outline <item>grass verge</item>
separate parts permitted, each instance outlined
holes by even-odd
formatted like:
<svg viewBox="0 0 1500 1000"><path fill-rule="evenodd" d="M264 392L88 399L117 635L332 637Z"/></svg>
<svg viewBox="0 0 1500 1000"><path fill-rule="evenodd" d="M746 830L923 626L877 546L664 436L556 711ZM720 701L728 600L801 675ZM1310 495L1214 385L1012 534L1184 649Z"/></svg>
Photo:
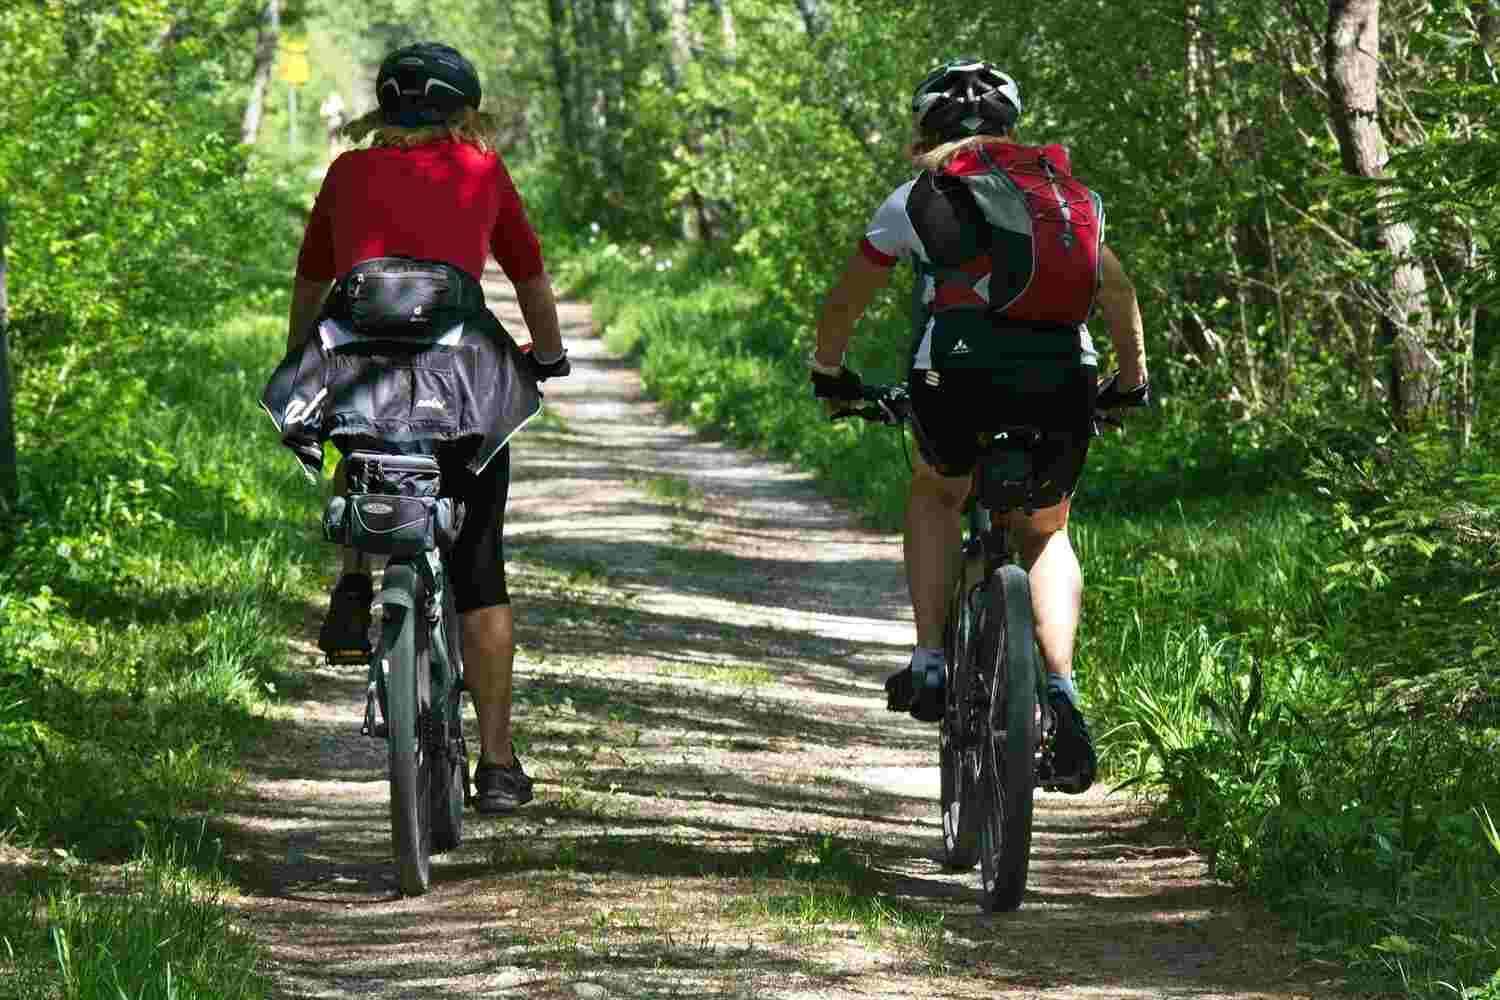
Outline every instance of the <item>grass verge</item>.
<svg viewBox="0 0 1500 1000"><path fill-rule="evenodd" d="M29 327L18 340L16 412L22 495L18 518L6 525L0 553L0 745L8 764L0 773L0 826L13 847L69 859L69 876L48 875L45 895L24 884L3 897L17 968L35 976L38 934L44 941L53 978L67 996L259 996L252 947L231 929L215 895L221 883L185 875L180 849L161 840L187 816L210 816L238 782L237 754L266 732L269 700L303 685L289 669L287 637L300 629L322 569L323 553L309 535L312 488L275 442L256 397L285 336L277 315L242 313L227 321L188 328L117 330L90 340L71 328ZM94 887L133 856L124 872L130 891ZM37 934L22 934L31 915Z"/></svg>
<svg viewBox="0 0 1500 1000"><path fill-rule="evenodd" d="M133 861L113 874L108 883L92 882L68 864L35 871L13 891L0 898L0 975L7 979L6 995L22 1000L49 1000L60 995L68 1000L179 1000L256 1000L267 995L267 984L259 969L259 950L246 932L235 925L223 899L228 887L218 868L215 844L205 843L202 824L193 832L163 838L146 830L146 840Z"/></svg>

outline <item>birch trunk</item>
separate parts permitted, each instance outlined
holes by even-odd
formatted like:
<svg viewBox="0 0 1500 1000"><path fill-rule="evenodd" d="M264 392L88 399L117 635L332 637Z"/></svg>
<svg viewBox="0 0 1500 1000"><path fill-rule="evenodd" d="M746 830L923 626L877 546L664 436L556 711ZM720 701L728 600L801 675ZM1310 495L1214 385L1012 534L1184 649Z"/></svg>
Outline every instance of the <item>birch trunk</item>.
<svg viewBox="0 0 1500 1000"><path fill-rule="evenodd" d="M1410 225L1395 218L1388 209L1378 206L1371 221L1373 249L1385 250L1393 266L1381 308L1383 346L1389 351L1388 396L1392 415L1399 426L1410 426L1433 414L1441 396L1438 362L1428 344L1431 325L1426 274L1411 252L1415 236ZM1344 168L1350 175L1371 179L1382 177L1389 156L1378 116L1379 30L1379 0L1330 0L1324 54L1331 122L1339 144Z"/></svg>
<svg viewBox="0 0 1500 1000"><path fill-rule="evenodd" d="M267 0L260 17L253 63L252 84L242 120L241 142L248 145L256 143L264 113L265 101L274 64L280 29L280 0Z"/></svg>

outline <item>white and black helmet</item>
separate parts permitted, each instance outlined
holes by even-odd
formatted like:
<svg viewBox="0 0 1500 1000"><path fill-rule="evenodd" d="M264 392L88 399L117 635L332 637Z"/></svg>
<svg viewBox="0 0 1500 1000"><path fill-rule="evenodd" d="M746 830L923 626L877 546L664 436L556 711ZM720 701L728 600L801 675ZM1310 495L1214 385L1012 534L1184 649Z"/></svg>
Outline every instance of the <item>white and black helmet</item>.
<svg viewBox="0 0 1500 1000"><path fill-rule="evenodd" d="M411 128L445 123L454 112L464 107L478 108L482 94L479 78L472 64L455 49L444 44L425 42L404 47L389 54L382 62L376 80L378 103L387 124Z"/></svg>
<svg viewBox="0 0 1500 1000"><path fill-rule="evenodd" d="M1008 134L1021 116L1022 104L1018 86L1014 79L989 63L978 59L954 59L932 70L915 89L911 103L914 125L918 134L943 142L983 133Z"/></svg>

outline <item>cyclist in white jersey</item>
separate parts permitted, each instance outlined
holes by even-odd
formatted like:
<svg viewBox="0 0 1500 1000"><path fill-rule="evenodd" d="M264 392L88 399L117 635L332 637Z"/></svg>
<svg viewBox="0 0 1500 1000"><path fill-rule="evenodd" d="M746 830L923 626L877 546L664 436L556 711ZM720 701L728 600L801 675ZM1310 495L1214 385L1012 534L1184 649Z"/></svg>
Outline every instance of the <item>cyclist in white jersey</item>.
<svg viewBox="0 0 1500 1000"><path fill-rule="evenodd" d="M1147 389L1143 326L1135 292L1119 261L1103 242L1103 201L1073 177L1064 147L1021 145L1014 134L1023 104L1015 81L987 62L968 59L951 61L930 72L913 93L913 159L920 172L883 201L821 310L810 368L815 395L837 411L839 400L858 399L861 381L843 362L856 323L901 259L910 259L917 273L909 383L917 448L906 515L905 562L917 634L910 665L887 680L888 707L930 722L942 718L943 626L961 533L961 510L972 486L978 432L990 425L1031 425L1049 433L1035 459L1038 480L1035 511L1008 515L1021 563L1029 571L1037 633L1048 675L1049 700L1059 716L1056 785L1080 793L1092 783L1097 762L1072 679L1072 655L1081 606L1082 574L1066 530L1071 498L1086 457L1096 399L1096 356L1084 321L1095 308L1107 327L1120 366L1113 397L1143 404Z"/></svg>

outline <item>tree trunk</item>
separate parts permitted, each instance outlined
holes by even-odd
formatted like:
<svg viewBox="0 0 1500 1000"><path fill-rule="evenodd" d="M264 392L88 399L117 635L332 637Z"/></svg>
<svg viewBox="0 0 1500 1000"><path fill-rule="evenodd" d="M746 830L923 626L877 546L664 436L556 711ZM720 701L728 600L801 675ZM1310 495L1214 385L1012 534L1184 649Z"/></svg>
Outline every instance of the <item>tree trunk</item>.
<svg viewBox="0 0 1500 1000"><path fill-rule="evenodd" d="M737 52L737 32L730 0L712 0L712 4L719 21L723 52L727 60L733 61Z"/></svg>
<svg viewBox="0 0 1500 1000"><path fill-rule="evenodd" d="M677 78L681 79L685 69L693 57L687 7L687 0L668 0L669 9L670 59Z"/></svg>
<svg viewBox="0 0 1500 1000"><path fill-rule="evenodd" d="M823 10L821 0L795 0L807 33L810 37L818 37L826 30L827 20Z"/></svg>
<svg viewBox="0 0 1500 1000"><path fill-rule="evenodd" d="M679 81L677 67L674 61L674 52L671 46L671 37L669 16L663 6L665 0L645 0L645 15L651 32L653 52L656 45L663 45L666 50L666 57L663 64L665 81L669 89L675 89Z"/></svg>
<svg viewBox="0 0 1500 1000"><path fill-rule="evenodd" d="M593 62L596 71L595 98L597 109L595 119L600 125L598 148L603 174L613 182L623 173L624 152L621 146L621 119L624 115L623 76L628 57L624 52L615 58L608 50L627 47L628 15L622 16L620 0L596 0L594 19L596 47Z"/></svg>
<svg viewBox="0 0 1500 1000"><path fill-rule="evenodd" d="M280 29L280 0L267 0L260 19L255 49L251 88L242 120L241 142L248 145L256 143L264 111L266 95L275 59Z"/></svg>
<svg viewBox="0 0 1500 1000"><path fill-rule="evenodd" d="M17 458L14 433L12 392L8 354L8 310L6 249L8 241L7 204L0 200L0 509L14 508L18 495Z"/></svg>
<svg viewBox="0 0 1500 1000"><path fill-rule="evenodd" d="M668 0L669 32L669 57L675 79L682 80L693 57L688 10L688 0ZM682 238L690 242L702 242L706 237L701 194L694 188L678 205L679 226ZM696 160L701 151L701 138L697 122L689 121L682 133L682 141L690 156Z"/></svg>
<svg viewBox="0 0 1500 1000"><path fill-rule="evenodd" d="M548 0L549 30L549 57L559 101L559 121L561 138L565 149L572 153L578 146L578 113L574 99L571 61L569 55L567 24L567 11L564 0Z"/></svg>
<svg viewBox="0 0 1500 1000"><path fill-rule="evenodd" d="M1393 267L1382 308L1382 340L1390 355L1388 390L1391 412L1398 426L1410 427L1434 413L1441 395L1437 359L1427 345L1431 325L1425 272L1412 255L1414 236L1411 226L1394 218L1386 208L1378 206L1368 228L1373 230L1372 249L1384 249ZM1340 147L1344 170L1354 176L1371 179L1382 177L1388 156L1378 116L1379 28L1379 0L1330 0L1324 54L1331 122Z"/></svg>
<svg viewBox="0 0 1500 1000"><path fill-rule="evenodd" d="M1200 121L1199 105L1201 88L1199 82L1199 75L1201 71L1202 27L1202 10L1200 0L1188 0L1185 12L1185 69L1184 76L1188 139L1189 148L1195 159L1201 154L1199 133Z"/></svg>

